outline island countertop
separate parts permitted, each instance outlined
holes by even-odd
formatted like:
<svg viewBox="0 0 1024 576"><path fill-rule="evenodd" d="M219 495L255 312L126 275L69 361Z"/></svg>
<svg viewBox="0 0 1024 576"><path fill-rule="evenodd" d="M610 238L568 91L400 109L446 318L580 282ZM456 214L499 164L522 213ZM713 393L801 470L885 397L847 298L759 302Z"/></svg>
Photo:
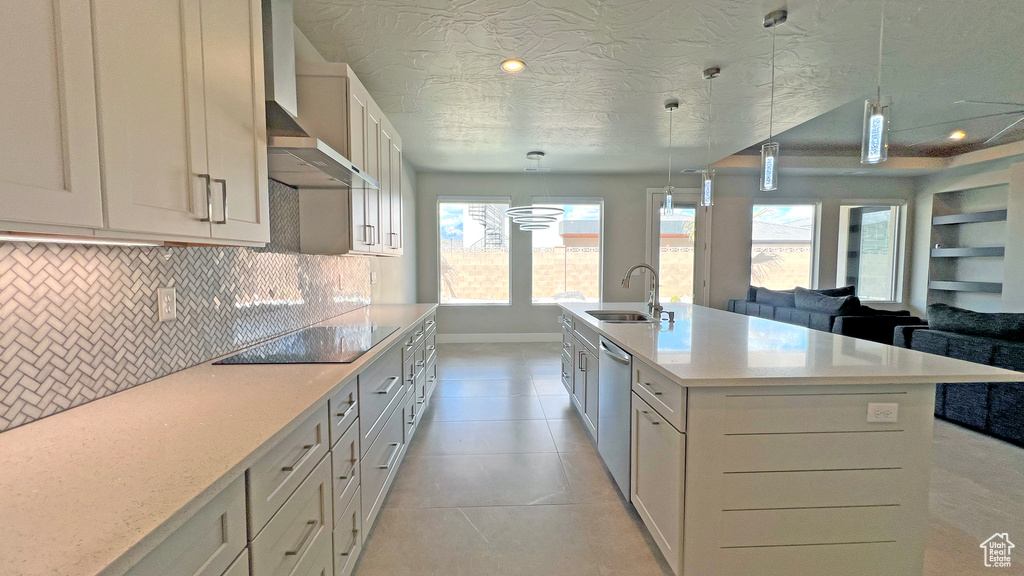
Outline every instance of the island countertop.
<svg viewBox="0 0 1024 576"><path fill-rule="evenodd" d="M844 336L761 318L747 316L691 304L668 304L664 309L675 313L675 323L616 323L600 321L588 314L588 310L613 310L648 311L645 303L560 303L561 308L583 323L680 384L687 387L743 386L843 385L984 382L1014 382L1024 380L1024 374L998 368Z"/></svg>
<svg viewBox="0 0 1024 576"><path fill-rule="evenodd" d="M210 361L0 434L0 573L4 576L119 576L235 479L335 393L436 308L436 304L372 305L323 322L321 326L395 325L401 328L351 364L231 365L213 366Z"/></svg>

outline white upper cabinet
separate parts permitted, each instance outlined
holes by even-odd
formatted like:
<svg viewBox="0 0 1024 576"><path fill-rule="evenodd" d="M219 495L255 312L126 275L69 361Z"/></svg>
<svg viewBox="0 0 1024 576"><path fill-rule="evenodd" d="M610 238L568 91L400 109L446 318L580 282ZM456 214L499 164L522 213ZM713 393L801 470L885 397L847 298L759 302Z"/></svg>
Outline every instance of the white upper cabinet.
<svg viewBox="0 0 1024 576"><path fill-rule="evenodd" d="M170 239L192 240L219 244L268 242L269 238L261 24L260 2L253 0L152 0L142 3L131 0L94 0L94 30L97 62L96 69L105 195L109 229L124 233L142 233Z"/></svg>
<svg viewBox="0 0 1024 576"><path fill-rule="evenodd" d="M0 156L0 221L23 223L31 225L55 225L91 228L103 225L99 164L90 5L89 0L0 0L0 103L0 137L5 144Z"/></svg>

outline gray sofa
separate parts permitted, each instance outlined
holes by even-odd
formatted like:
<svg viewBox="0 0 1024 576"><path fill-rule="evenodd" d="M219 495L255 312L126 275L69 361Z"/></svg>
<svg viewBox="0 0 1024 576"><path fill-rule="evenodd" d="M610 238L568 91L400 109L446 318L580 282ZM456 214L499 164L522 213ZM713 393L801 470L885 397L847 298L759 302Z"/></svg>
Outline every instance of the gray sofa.
<svg viewBox="0 0 1024 576"><path fill-rule="evenodd" d="M805 292L812 292L820 295L835 309L820 305L815 308L802 307L797 304L806 302L807 298L797 299L794 291L776 291L752 286L748 291L748 298L744 300L730 300L727 309L731 312L775 320L819 330L892 345L894 330L897 326L926 324L922 319L912 316L906 311L884 311L861 305L854 293L854 286ZM838 300L845 299L845 303Z"/></svg>
<svg viewBox="0 0 1024 576"><path fill-rule="evenodd" d="M902 347L1021 372L1024 372L1024 314L983 314L938 304L928 307L930 326L902 326L895 328L894 344ZM991 383L939 384L936 391L936 416L1024 447L1024 373L1020 383Z"/></svg>

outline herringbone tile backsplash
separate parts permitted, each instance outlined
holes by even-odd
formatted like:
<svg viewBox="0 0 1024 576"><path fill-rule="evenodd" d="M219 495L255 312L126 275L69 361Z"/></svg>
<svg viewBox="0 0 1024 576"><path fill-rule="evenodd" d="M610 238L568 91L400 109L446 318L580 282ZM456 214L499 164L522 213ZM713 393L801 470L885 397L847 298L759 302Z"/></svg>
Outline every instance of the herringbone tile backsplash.
<svg viewBox="0 0 1024 576"><path fill-rule="evenodd" d="M370 260L364 257L323 257L298 254L298 196L295 190L271 181L271 244L261 249L215 247L151 248L10 243L0 243L0 432L131 387L368 304L370 300ZM156 314L156 290L168 286L176 287L178 320L159 324Z"/></svg>

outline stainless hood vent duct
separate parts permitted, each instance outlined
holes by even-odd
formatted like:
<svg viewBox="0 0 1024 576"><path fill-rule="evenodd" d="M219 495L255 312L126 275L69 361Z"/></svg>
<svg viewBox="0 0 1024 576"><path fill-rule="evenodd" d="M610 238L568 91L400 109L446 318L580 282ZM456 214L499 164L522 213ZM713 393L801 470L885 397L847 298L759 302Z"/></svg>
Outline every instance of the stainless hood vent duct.
<svg viewBox="0 0 1024 576"><path fill-rule="evenodd" d="M268 161L269 177L294 187L337 188L368 188L379 189L379 183L362 172L347 159L301 126L297 99L293 9L291 0L262 0L266 104L266 117L268 136Z"/></svg>

